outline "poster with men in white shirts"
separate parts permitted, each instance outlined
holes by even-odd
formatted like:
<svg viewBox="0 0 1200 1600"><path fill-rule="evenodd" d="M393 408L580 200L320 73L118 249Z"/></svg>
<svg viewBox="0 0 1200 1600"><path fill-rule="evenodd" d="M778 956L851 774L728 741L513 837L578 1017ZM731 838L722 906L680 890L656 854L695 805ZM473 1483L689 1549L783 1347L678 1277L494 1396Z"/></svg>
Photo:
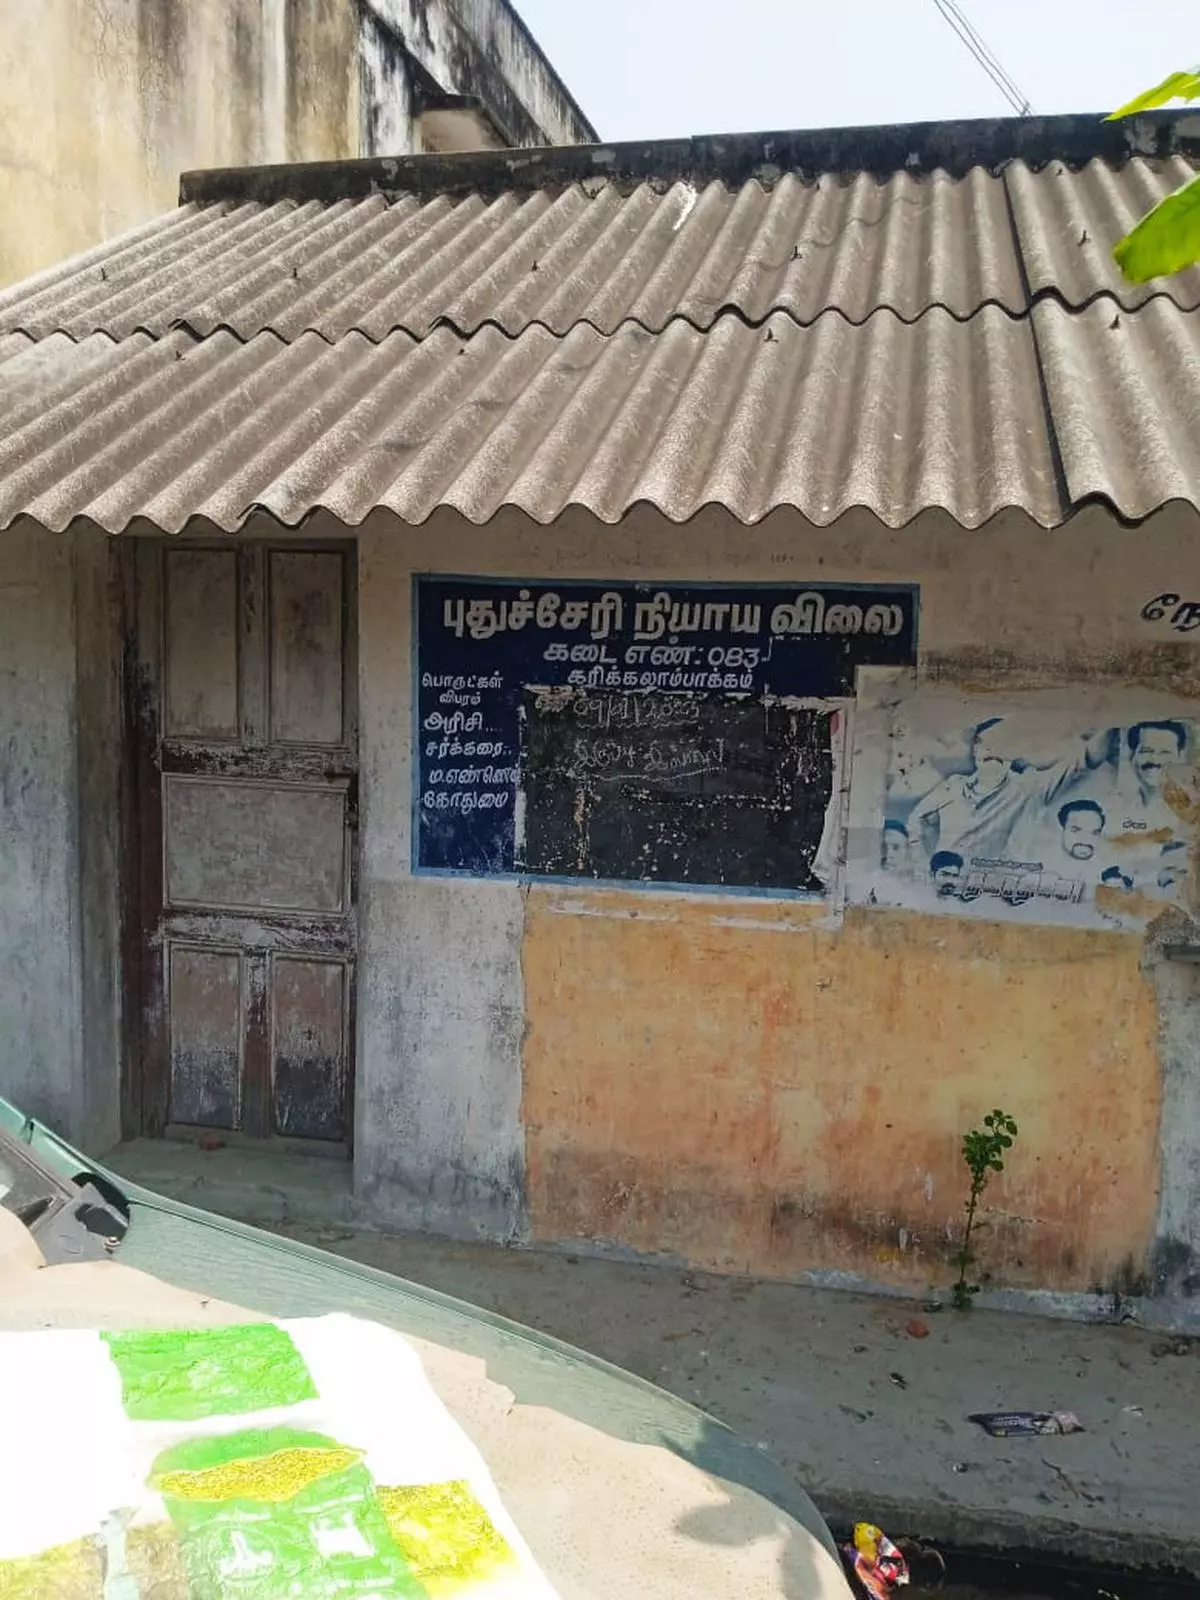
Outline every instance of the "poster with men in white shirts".
<svg viewBox="0 0 1200 1600"><path fill-rule="evenodd" d="M1142 927L1170 903L1188 905L1189 856L1200 825L1197 778L1200 755L1200 725L1184 717L1153 715L1116 725L1078 726L1063 712L959 704L900 708L893 721L881 837L871 899L875 903L1004 920L1045 921L1124 928Z"/></svg>

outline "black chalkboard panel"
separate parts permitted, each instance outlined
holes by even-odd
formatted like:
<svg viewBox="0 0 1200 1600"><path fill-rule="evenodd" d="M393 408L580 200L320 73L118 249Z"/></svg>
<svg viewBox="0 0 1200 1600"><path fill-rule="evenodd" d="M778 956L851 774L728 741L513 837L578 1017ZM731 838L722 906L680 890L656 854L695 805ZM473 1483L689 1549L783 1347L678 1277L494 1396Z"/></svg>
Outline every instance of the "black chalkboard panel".
<svg viewBox="0 0 1200 1600"><path fill-rule="evenodd" d="M825 888L813 871L832 795L831 712L768 699L609 692L573 688L525 689L521 709L522 818L518 830L519 869L551 876L820 892Z"/></svg>

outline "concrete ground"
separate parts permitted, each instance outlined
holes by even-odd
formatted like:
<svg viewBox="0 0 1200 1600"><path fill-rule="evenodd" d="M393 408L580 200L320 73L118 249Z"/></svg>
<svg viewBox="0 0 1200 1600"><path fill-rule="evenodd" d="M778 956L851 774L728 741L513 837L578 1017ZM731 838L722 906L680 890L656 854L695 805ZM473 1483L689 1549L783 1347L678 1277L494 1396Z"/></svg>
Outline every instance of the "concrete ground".
<svg viewBox="0 0 1200 1600"><path fill-rule="evenodd" d="M888 1531L958 1548L988 1548L1131 1568L1173 1568L1200 1578L1200 1529L1195 1512L1200 1414L1200 1345L1124 1326L1098 1326L985 1311L928 1313L913 1303L763 1281L730 1279L559 1252L537 1252L368 1232L352 1226L339 1201L344 1168L325 1173L323 1203L312 1192L297 1216L285 1169L260 1188L221 1180L221 1156L176 1155L161 1145L129 1147L109 1158L118 1171L158 1189L469 1300L583 1347L701 1406L761 1445L798 1475L831 1522L874 1519ZM1073 1410L1087 1431L1050 1438L994 1440L967 1419L971 1412L1010 1409ZM333 1165L307 1160L308 1170Z"/></svg>

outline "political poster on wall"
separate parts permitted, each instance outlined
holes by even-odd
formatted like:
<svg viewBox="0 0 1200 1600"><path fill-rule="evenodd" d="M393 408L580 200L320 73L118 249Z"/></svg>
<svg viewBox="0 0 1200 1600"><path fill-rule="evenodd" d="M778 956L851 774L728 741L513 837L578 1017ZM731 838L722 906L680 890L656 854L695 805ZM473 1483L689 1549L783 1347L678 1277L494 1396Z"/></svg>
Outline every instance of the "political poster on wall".
<svg viewBox="0 0 1200 1600"><path fill-rule="evenodd" d="M893 720L877 855L870 874L870 903L1006 920L1047 921L1122 928L1142 926L1171 903L1186 904L1190 850L1200 817L1193 770L1200 753L1200 727L1188 718L1155 715L1110 726L1101 718L1084 723L1061 711L958 704L903 707Z"/></svg>

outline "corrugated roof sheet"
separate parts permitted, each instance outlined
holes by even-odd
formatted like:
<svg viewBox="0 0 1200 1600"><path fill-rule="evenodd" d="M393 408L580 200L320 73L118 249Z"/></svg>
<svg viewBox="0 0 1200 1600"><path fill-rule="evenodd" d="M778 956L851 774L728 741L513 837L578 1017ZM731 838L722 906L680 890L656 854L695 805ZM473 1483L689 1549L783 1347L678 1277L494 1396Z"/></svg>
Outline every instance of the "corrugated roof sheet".
<svg viewBox="0 0 1200 1600"><path fill-rule="evenodd" d="M614 185L483 198L386 201L377 196L357 203L190 208L184 223L121 246L64 279L0 301L0 327L42 335L61 330L80 338L101 328L118 336L143 328L161 334L180 319L201 335L225 326L245 339L269 328L290 340L311 329L332 340L356 330L378 341L399 328L421 338L441 323L467 334L492 323L512 335L537 322L561 335L582 321L607 334L629 319L657 332L677 316L706 329L723 310L734 309L755 323L781 308L806 323L833 306L855 322L886 305L908 321L939 304L963 318L991 300L1019 312L1025 302L1000 183L980 171L962 180L897 178L882 187L869 177L812 187L789 175L768 191L756 183L732 193L717 181L698 191L681 182L660 193L646 184L625 195Z"/></svg>
<svg viewBox="0 0 1200 1600"><path fill-rule="evenodd" d="M1194 422L1200 409L1200 271L1136 289L1118 280L1109 247L1134 218L1193 171L1182 155L1119 164L964 166L961 172L838 173L812 183L793 171L730 189L719 177L621 183L603 178L492 191L193 204L0 295L0 527L24 513L57 530L84 516L115 532L142 518L175 532L195 517L232 531L260 507L293 526L319 506L354 526L377 506L417 524L443 504L480 523L510 505L545 523L573 504L611 523L642 501L681 521L712 502L750 523L787 504L822 525L860 505L894 527L935 506L972 528L1010 506L1051 528L1094 497L1134 520L1176 497L1200 504ZM654 147L621 157L643 171Z"/></svg>
<svg viewBox="0 0 1200 1600"><path fill-rule="evenodd" d="M1049 300L1035 308L1034 326L1070 504L1098 497L1108 499L1124 517L1138 520L1174 498L1200 506L1200 313L1182 313L1167 299L1154 300L1132 314L1121 311L1105 297L1075 315Z"/></svg>
<svg viewBox="0 0 1200 1600"><path fill-rule="evenodd" d="M1125 310L1131 310L1155 298L1165 297L1184 310L1200 307L1200 267L1145 284L1131 284L1122 277L1112 257L1112 247L1150 208L1196 175L1193 163L1178 156L1156 162L1134 159L1117 169L1096 159L1074 172L1059 162L1035 172L1018 162L1004 170L1021 257L1033 296L1053 296L1069 307L1080 308L1100 293L1111 294Z"/></svg>
<svg viewBox="0 0 1200 1600"><path fill-rule="evenodd" d="M834 313L803 329L781 313L756 330L727 315L705 334L678 320L656 336L631 323L609 337L581 324L563 339L535 327L513 341L491 328L466 341L444 328L420 343L397 333L377 345L355 333L332 345L309 333L288 344L267 333L244 343L224 332L198 342L186 333L56 346L53 387L38 370L13 381L1 367L0 524L23 511L55 530L81 515L116 533L141 516L172 532L196 516L232 531L260 506L292 526L319 505L353 526L379 505L416 524L447 504L478 524L508 505L548 523L567 505L580 505L608 523L647 500L678 521L715 502L749 523L784 504L825 525L851 506L864 506L893 526L937 505L971 528L1006 506L1020 507L1047 528L1063 520L1072 505L1100 494L1131 519L1172 498L1200 498L1193 420L1200 414L1200 320L1161 300L1130 317L1101 302L1078 315L1048 301L1034 313L1045 348L1046 391L1067 485L1057 480L1031 324L993 307L962 323L940 309L909 325L885 310L856 327ZM1117 396L1102 412L1096 396Z"/></svg>
<svg viewBox="0 0 1200 1600"><path fill-rule="evenodd" d="M1178 156L1164 163L1133 160L1118 171L1095 161L1079 173L1061 167L1036 173L1016 162L996 176L978 167L961 178L899 174L883 185L866 174L809 184L789 173L772 186L674 183L663 192L645 183L628 192L611 183L484 197L319 202L193 206L0 297L0 330L84 338L100 329L120 338L140 329L161 335L182 322L201 335L225 328L246 339L269 329L290 340L311 329L332 341L356 330L377 341L399 328L421 338L441 324L467 334L492 323L513 336L534 323L561 335L582 321L607 334L629 319L657 332L678 316L703 329L729 309L755 324L781 309L805 325L832 308L855 323L886 307L909 322L938 306L963 319L990 303L1019 315L1030 305L1021 263L1035 295L1053 292L1075 307L1106 291L1128 308L1162 292L1188 308L1200 304L1200 270L1148 288L1123 285L1110 258L1111 245L1143 210L1192 171Z"/></svg>

